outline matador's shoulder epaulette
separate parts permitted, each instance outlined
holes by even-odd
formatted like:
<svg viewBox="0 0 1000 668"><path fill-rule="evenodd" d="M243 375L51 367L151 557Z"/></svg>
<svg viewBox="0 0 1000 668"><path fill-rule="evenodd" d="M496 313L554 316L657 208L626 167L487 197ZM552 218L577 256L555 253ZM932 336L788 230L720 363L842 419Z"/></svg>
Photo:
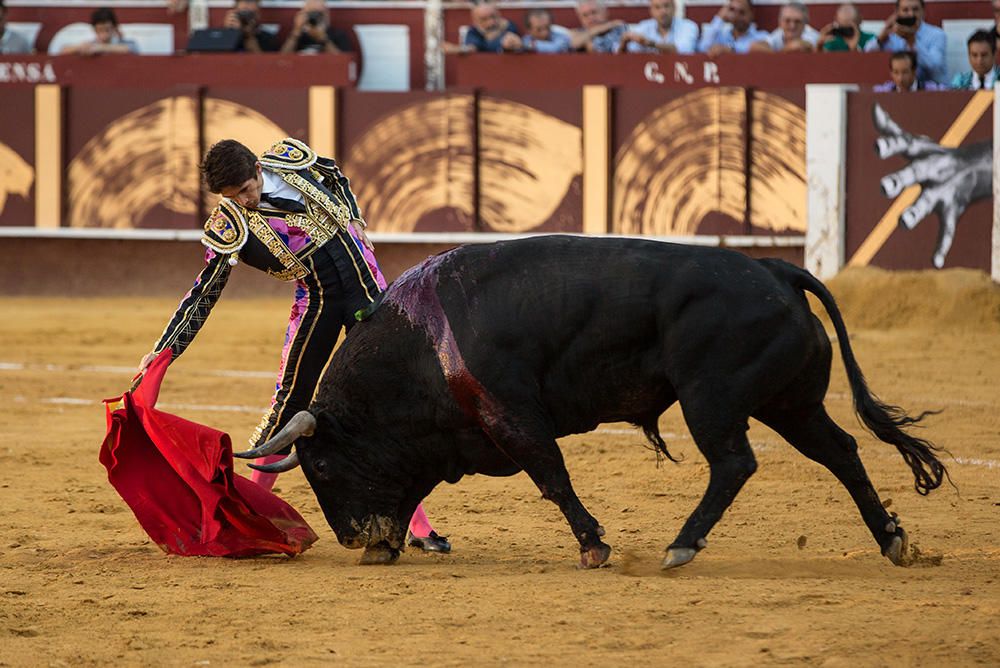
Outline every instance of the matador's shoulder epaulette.
<svg viewBox="0 0 1000 668"><path fill-rule="evenodd" d="M246 242L248 237L248 226L242 207L227 198L223 198L207 219L204 226L204 231L201 241L203 245L219 253L232 255L240 250Z"/></svg>
<svg viewBox="0 0 1000 668"><path fill-rule="evenodd" d="M293 138L285 138L272 146L259 157L261 165L273 170L300 170L313 166L317 160L317 154L305 143Z"/></svg>

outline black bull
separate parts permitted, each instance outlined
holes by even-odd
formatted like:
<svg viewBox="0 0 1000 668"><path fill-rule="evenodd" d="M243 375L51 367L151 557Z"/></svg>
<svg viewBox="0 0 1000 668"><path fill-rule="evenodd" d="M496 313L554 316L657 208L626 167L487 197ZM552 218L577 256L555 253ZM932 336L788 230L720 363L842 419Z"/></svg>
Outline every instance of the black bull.
<svg viewBox="0 0 1000 668"><path fill-rule="evenodd" d="M670 458L657 426L660 415L678 401L692 437L710 466L710 480L703 498L668 548L664 569L689 562L757 466L746 433L750 416L768 425L806 456L827 467L848 490L883 554L899 565L907 559L907 535L883 507L858 455L855 439L831 420L823 405L830 375L832 348L820 321L811 313L804 290L816 295L833 322L859 418L876 437L896 447L914 473L916 490L923 495L940 486L946 473L931 444L906 433L903 428L920 420L873 397L853 355L845 325L831 293L809 273L779 260L753 260L736 252L647 241L553 236L461 248L438 255L409 270L387 289L379 306L353 329L333 359L308 412L303 411L272 441L242 456L255 457L297 445L294 452L270 470L285 470L300 463L332 529L345 547L365 547L364 563L394 562L404 544L407 521L417 505L440 481L456 482L467 474L508 476L525 470L547 499L557 503L578 539L584 568L605 563L611 549L600 540L605 531L578 500L555 438L592 430L602 423L624 421L640 427L655 450Z"/></svg>

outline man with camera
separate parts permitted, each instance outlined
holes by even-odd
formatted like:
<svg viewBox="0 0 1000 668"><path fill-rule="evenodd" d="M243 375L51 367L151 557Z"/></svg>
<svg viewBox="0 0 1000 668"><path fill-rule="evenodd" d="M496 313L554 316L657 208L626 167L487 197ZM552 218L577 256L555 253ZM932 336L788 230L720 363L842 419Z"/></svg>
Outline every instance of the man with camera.
<svg viewBox="0 0 1000 668"><path fill-rule="evenodd" d="M930 80L943 84L947 84L946 47L946 35L941 28L924 22L924 0L896 0L896 9L886 20L878 39L881 50L890 52L911 51L917 54L918 67L917 78L920 82Z"/></svg>
<svg viewBox="0 0 1000 668"><path fill-rule="evenodd" d="M835 14L833 22L823 27L820 31L817 43L817 48L827 52L842 51L854 51L869 52L879 50L879 44L875 35L861 30L860 25L862 18L860 13L855 5L848 2L840 5Z"/></svg>
<svg viewBox="0 0 1000 668"><path fill-rule="evenodd" d="M351 51L352 47L347 36L343 31L335 29L330 26L329 13L324 0L305 0L301 9L295 16L292 29L281 49L281 53L330 53L334 54Z"/></svg>
<svg viewBox="0 0 1000 668"><path fill-rule="evenodd" d="M279 43L276 35L260 27L260 13L259 0L236 0L234 7L225 15L224 28L237 29L243 33L243 38L234 50L253 53L274 52L279 51Z"/></svg>

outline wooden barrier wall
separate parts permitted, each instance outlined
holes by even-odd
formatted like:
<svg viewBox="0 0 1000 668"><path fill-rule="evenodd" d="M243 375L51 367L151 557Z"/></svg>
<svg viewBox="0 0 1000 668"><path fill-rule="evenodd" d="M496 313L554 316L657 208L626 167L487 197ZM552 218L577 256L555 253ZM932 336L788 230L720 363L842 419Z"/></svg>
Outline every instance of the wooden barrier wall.
<svg viewBox="0 0 1000 668"><path fill-rule="evenodd" d="M82 70L102 63L82 61L75 66L79 85L10 86L3 89L8 104L0 105L0 150L6 159L0 177L0 225L42 228L197 229L216 198L199 187L197 166L206 146L231 136L258 153L282 136L294 136L337 158L347 173L374 231L382 233L441 232L533 233L538 232L620 233L658 236L708 234L801 236L805 229L805 128L803 87L755 89L736 86L621 88L594 86L565 90L531 90L497 87L432 92L374 93L324 85L270 88L267 78L283 70L280 57L216 56L237 59L255 73L254 81L179 85L174 74L150 71L149 79L166 85L95 85ZM161 68L189 67L184 57L148 60ZM306 59L319 68L324 56Z"/></svg>

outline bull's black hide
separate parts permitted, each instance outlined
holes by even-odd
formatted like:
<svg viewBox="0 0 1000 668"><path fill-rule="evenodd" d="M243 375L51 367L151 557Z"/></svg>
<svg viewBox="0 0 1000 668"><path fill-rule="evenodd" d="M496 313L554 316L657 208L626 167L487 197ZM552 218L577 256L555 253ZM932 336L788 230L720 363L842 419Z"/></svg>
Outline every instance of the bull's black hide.
<svg viewBox="0 0 1000 668"><path fill-rule="evenodd" d="M407 272L388 288L379 307L352 330L334 357L309 410L316 422L269 447L271 452L297 439L297 456L329 522L343 545L366 548L366 561L392 561L402 547L406 523L419 501L443 480L454 482L472 473L506 477L523 470L563 512L579 542L584 566L601 565L610 553L601 528L576 497L555 438L588 431L605 422L625 421L638 425L658 452L670 456L657 428L658 417L677 401L693 437L712 469L707 492L668 549L664 568L688 562L705 544L705 538L757 466L746 435L750 416L768 425L808 457L826 466L847 488L884 554L898 564L906 559L906 535L881 504L857 454L855 440L832 421L822 406L831 368L831 343L818 319L811 313L803 290L816 294L833 322L860 418L881 439L896 446L912 469L918 491L925 494L941 484L945 471L930 444L905 433L902 428L918 419L873 398L854 359L842 318L829 291L807 272L777 260L755 260L731 251L647 241L555 236L460 248L434 257Z"/></svg>

